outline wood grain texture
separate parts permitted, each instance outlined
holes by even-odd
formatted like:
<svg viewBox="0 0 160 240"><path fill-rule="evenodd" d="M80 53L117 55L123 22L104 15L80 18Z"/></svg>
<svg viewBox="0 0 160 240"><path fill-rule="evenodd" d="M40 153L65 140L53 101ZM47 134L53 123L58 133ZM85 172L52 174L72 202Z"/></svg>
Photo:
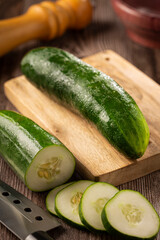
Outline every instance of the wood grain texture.
<svg viewBox="0 0 160 240"><path fill-rule="evenodd" d="M113 11L109 0L94 0L95 6L93 20L90 26L83 30L79 31L68 31L65 35L50 42L36 41L32 41L19 47L10 53L0 59L0 109L5 109L16 110L6 97L4 93L3 85L7 80L15 77L21 75L19 64L21 59L27 51L35 47L44 46L50 46L59 47L72 53L81 58L85 57L106 49L112 49L148 75L158 83L160 83L160 50L142 47L129 40L126 35L123 27ZM160 216L160 207L159 203L160 199L160 171L156 171L156 172L119 186L119 189L130 189L139 191L152 203ZM0 178L30 199L36 204L45 209L45 193L34 193L27 189L24 185L8 166L1 157L0 160ZM62 240L70 240L71 238L74 240L119 240L106 234L98 235L85 231L83 231L73 228L61 221L63 228L52 232L51 234L55 239ZM12 0L8 1L4 0L0 0L0 19L11 17L24 13L31 4L40 2L40 0ZM0 223L0 240L19 240L15 236L2 225ZM73 179L78 179L80 178L76 172ZM156 240L160 240L160 233L156 239Z"/></svg>
<svg viewBox="0 0 160 240"><path fill-rule="evenodd" d="M11 80L5 83L5 92L8 98L22 114L30 118L59 139L74 155L77 160L78 169L83 177L87 179L99 181L105 181L115 185L121 184L143 176L160 169L160 120L160 98L160 86L124 59L112 51L108 50L91 56L84 59L84 61L104 72L115 79L124 89L130 93L137 103L142 111L149 125L150 133L151 136L149 145L143 157L135 161L127 159L112 147L109 143L97 130L94 126L81 117L73 113L55 102L35 87L22 76Z"/></svg>

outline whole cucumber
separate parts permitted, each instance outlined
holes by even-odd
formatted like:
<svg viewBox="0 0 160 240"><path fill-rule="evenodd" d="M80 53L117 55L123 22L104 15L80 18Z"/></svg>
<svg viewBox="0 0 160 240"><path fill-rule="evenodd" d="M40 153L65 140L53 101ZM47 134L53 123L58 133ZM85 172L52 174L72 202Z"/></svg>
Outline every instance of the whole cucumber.
<svg viewBox="0 0 160 240"><path fill-rule="evenodd" d="M143 115L139 108L131 96L111 78L105 74L80 60L78 58L67 52L56 48L47 47L43 48L32 49L23 59L21 63L21 67L22 71L27 78L39 88L47 91L50 96L52 96L62 104L73 111L82 115L94 124L104 137L106 137L112 145L129 158L136 159L143 155L147 147L149 140L149 128Z"/></svg>

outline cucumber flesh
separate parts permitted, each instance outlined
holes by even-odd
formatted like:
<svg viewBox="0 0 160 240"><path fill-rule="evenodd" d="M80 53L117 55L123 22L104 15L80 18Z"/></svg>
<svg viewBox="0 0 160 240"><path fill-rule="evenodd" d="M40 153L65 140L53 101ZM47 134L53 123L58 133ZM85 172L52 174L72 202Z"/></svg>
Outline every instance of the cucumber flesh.
<svg viewBox="0 0 160 240"><path fill-rule="evenodd" d="M28 187L32 190L37 191L44 191L47 189L51 189L64 183L68 181L68 180L72 175L74 171L75 165L74 159L71 153L64 147L62 146L52 145L40 150L29 166L26 173L25 178L25 182Z"/></svg>
<svg viewBox="0 0 160 240"><path fill-rule="evenodd" d="M57 214L55 210L55 198L57 193L61 190L73 183L74 182L68 182L70 183L66 183L55 188L49 192L46 198L46 206L48 211L53 214L57 216Z"/></svg>
<svg viewBox="0 0 160 240"><path fill-rule="evenodd" d="M83 193L87 187L93 183L92 181L84 180L80 180L66 187L59 192L57 194L55 200L55 208L56 212L59 217L72 225L78 227L83 228L85 227L81 221L79 215L79 204Z"/></svg>
<svg viewBox="0 0 160 240"><path fill-rule="evenodd" d="M86 227L92 231L105 231L101 218L101 213L106 202L111 198L119 191L117 188L110 184L102 182L97 182L88 187L83 194L83 195L80 202L79 211L79 213L82 223L87 226Z"/></svg>
<svg viewBox="0 0 160 240"><path fill-rule="evenodd" d="M117 234L123 238L121 239L154 239L158 232L160 227L160 220L158 215L153 207L149 201L142 195L138 192L130 190L122 190L115 195L105 206L102 212L102 219L104 226L108 232Z"/></svg>

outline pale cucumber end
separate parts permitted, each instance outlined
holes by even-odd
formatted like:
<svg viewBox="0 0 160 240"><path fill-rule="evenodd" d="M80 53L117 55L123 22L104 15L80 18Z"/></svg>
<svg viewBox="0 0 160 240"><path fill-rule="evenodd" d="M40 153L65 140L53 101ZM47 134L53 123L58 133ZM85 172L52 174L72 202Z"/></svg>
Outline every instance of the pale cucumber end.
<svg viewBox="0 0 160 240"><path fill-rule="evenodd" d="M113 197L105 206L102 213L102 220L105 227L108 232L117 234L123 238L134 239L132 238L139 239L154 239L158 232L160 227L160 220L158 215L153 207L145 197L138 192L130 190L122 190Z"/></svg>
<svg viewBox="0 0 160 240"><path fill-rule="evenodd" d="M74 171L75 167L75 160L72 154L63 146L55 145L51 145L39 151L32 161L27 170L25 177L25 183L30 190L34 191L38 191L36 192L45 191L51 189L64 183L71 177Z"/></svg>
<svg viewBox="0 0 160 240"><path fill-rule="evenodd" d="M80 217L82 222L86 227L92 231L98 231L96 232L106 231L106 230L103 225L101 218L101 213L105 204L119 191L117 188L110 184L102 182L97 182L88 187L85 191L81 199L79 210Z"/></svg>
<svg viewBox="0 0 160 240"><path fill-rule="evenodd" d="M54 189L49 192L46 198L46 207L49 212L57 216L57 214L55 210L55 199L56 195L59 191L63 189L69 185L73 183L74 182L71 182L64 184L54 188Z"/></svg>

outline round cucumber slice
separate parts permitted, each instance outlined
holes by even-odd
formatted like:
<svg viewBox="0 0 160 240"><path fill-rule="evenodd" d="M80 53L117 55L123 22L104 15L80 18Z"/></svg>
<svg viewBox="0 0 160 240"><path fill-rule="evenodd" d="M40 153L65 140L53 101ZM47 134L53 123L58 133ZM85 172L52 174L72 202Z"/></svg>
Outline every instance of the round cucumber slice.
<svg viewBox="0 0 160 240"><path fill-rule="evenodd" d="M104 226L108 232L117 234L123 238L121 239L154 239L158 232L160 227L160 220L158 215L153 207L149 201L142 195L138 192L131 190L122 190L115 195L105 206L102 212L102 219Z"/></svg>
<svg viewBox="0 0 160 240"><path fill-rule="evenodd" d="M56 195L59 191L63 189L69 185L73 183L74 182L70 182L59 186L55 188L49 192L46 198L46 206L48 211L53 214L57 216L57 214L55 210L55 199Z"/></svg>
<svg viewBox="0 0 160 240"><path fill-rule="evenodd" d="M30 190L35 191L45 191L51 189L64 183L68 181L68 180L72 175L74 171L75 167L75 160L73 156L64 146L60 145L53 145L46 147L39 151L32 161L28 168L26 172L25 179L25 183Z"/></svg>
<svg viewBox="0 0 160 240"><path fill-rule="evenodd" d="M88 187L83 194L83 195L80 202L79 211L80 218L82 222L86 227L92 231L106 231L103 225L101 218L101 213L106 202L111 198L119 191L117 188L110 184L102 182L97 182Z"/></svg>
<svg viewBox="0 0 160 240"><path fill-rule="evenodd" d="M83 193L87 187L93 183L92 181L84 180L80 180L66 187L59 192L57 194L55 200L55 208L56 212L59 217L72 225L78 227L83 228L85 227L81 221L79 215L79 204Z"/></svg>

